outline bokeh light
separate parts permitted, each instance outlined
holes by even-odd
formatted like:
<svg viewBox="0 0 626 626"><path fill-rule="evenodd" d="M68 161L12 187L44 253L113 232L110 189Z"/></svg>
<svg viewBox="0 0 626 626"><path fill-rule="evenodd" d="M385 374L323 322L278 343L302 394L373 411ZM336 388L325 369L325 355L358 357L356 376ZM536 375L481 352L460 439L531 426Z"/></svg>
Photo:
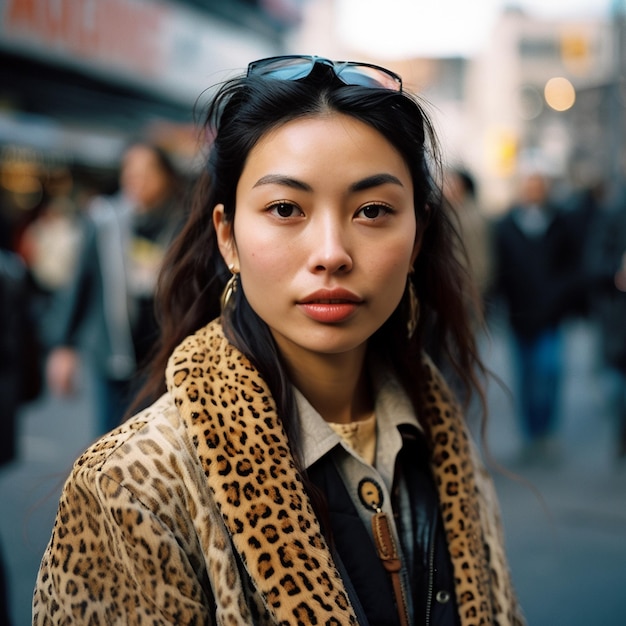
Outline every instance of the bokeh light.
<svg viewBox="0 0 626 626"><path fill-rule="evenodd" d="M544 96L547 104L553 109L557 111L565 111L569 109L574 105L576 98L576 94L575 89L571 82L565 77L554 77L547 81L544 90Z"/></svg>

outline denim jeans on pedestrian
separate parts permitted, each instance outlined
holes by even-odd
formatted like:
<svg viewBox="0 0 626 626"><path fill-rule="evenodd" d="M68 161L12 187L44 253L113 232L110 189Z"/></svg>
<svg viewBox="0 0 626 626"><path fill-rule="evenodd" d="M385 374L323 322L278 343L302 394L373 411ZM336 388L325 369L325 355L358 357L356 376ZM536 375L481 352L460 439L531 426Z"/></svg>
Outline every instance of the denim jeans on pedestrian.
<svg viewBox="0 0 626 626"><path fill-rule="evenodd" d="M95 391L96 413L98 434L103 434L120 425L133 398L132 395L133 387L130 381L122 380L123 381L114 380L101 376L95 378Z"/></svg>
<svg viewBox="0 0 626 626"><path fill-rule="evenodd" d="M523 435L529 443L551 437L555 433L562 375L563 361L563 341L559 329L548 329L530 338L513 334L517 383L517 402Z"/></svg>

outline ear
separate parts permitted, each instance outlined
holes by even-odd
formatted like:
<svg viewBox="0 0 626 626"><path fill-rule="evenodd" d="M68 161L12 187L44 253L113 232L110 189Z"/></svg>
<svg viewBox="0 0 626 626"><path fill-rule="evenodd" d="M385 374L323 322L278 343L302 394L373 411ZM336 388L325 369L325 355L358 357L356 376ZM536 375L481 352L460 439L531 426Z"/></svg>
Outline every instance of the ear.
<svg viewBox="0 0 626 626"><path fill-rule="evenodd" d="M234 239L233 223L226 220L223 203L215 206L213 213L213 223L215 228L218 246L222 257L228 267L239 267L237 251Z"/></svg>

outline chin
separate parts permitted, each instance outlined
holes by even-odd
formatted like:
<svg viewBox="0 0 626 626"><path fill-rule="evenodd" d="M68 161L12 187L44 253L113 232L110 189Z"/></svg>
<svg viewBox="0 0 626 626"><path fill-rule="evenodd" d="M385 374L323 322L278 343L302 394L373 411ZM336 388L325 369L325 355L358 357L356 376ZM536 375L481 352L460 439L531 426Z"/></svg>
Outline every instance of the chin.
<svg viewBox="0 0 626 626"><path fill-rule="evenodd" d="M306 346L310 351L322 354L340 354L349 352L360 349L366 344L373 333L357 333L351 332L342 327L335 326L312 333L306 342Z"/></svg>

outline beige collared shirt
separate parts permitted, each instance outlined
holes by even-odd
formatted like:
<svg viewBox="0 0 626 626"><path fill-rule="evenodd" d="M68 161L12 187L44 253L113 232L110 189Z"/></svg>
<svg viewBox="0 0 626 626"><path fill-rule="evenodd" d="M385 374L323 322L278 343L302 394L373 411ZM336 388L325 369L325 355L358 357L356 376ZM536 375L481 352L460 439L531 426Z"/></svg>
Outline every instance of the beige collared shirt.
<svg viewBox="0 0 626 626"><path fill-rule="evenodd" d="M375 446L374 463L369 462L324 420L299 391L295 389L302 436L303 465L307 468L326 455L331 455L332 460L340 475L358 513L374 542L371 522L374 511L363 503L358 492L359 484L363 481L373 481L379 486L382 497L382 509L387 515L396 544L401 553L401 546L395 524L390 495L392 489L396 457L402 446L402 437L397 427L403 425L411 425L422 431L410 400L398 381L387 370L377 371L371 368L375 389ZM407 567L403 565L401 576L405 597L411 605ZM409 613L413 615L413 608L409 605Z"/></svg>
<svg viewBox="0 0 626 626"><path fill-rule="evenodd" d="M312 406L299 390L295 389L302 437L302 450L305 469L309 467L338 445L363 466L378 472L387 489L391 489L396 456L402 446L402 439L397 427L401 425L412 425L422 431L410 400L396 378L386 370L371 376L375 386L375 401L376 447L373 463L369 463L343 440Z"/></svg>

